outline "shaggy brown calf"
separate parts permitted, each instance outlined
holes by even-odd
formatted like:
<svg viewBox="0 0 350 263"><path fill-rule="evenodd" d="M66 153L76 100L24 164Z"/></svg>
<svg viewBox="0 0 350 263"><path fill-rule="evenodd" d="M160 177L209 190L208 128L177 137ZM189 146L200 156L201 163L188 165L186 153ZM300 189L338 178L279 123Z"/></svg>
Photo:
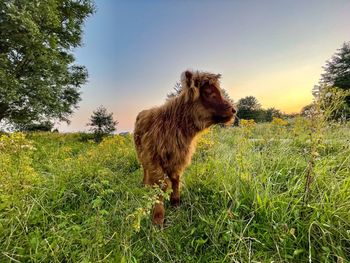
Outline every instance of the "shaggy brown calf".
<svg viewBox="0 0 350 263"><path fill-rule="evenodd" d="M138 158L142 165L144 170L144 176L143 181L145 185L158 185L165 192L170 184L172 188L170 199L172 206L178 206L180 202L179 182L182 174L186 166L190 163L192 154L195 147L195 138L198 133L203 130L214 124L221 123L228 123L232 121L234 116L235 110L231 104L226 100L222 96L219 83L220 74L213 74L205 72L193 71L185 71L181 77L182 91L178 96L167 101L164 105L140 112L137 117L135 125L134 137ZM165 210L164 209L163 199L160 195L159 202L153 207L153 212L152 219L155 224L162 225L164 221Z"/></svg>

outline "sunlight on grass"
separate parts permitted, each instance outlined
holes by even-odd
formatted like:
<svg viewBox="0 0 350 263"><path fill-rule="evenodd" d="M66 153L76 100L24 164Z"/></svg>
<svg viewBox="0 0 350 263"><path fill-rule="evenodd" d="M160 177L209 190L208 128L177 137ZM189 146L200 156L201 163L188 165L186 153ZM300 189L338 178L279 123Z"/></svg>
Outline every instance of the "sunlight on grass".
<svg viewBox="0 0 350 263"><path fill-rule="evenodd" d="M100 145L86 139L83 134L67 134L43 133L2 135L0 139L0 171L1 175L0 200L0 262L217 262L347 262L350 258L350 126L334 124L326 126L313 149L310 137L310 121L302 118L297 118L292 122L275 119L272 123L258 124L243 121L242 128L226 128L214 127L203 134L198 140L197 151L184 175L181 207L177 210L167 208L165 229L161 230L151 224L150 211L157 195L157 190L142 187L142 170L138 164L131 136L115 136L106 138ZM313 175L307 199L305 199L305 186L310 158L314 154Z"/></svg>

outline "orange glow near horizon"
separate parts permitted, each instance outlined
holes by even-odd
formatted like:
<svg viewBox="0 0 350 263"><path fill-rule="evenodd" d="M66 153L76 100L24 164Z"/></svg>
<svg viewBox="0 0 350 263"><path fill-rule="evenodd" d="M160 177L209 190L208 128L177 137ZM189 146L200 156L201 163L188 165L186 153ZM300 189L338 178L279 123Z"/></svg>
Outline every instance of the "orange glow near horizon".
<svg viewBox="0 0 350 263"><path fill-rule="evenodd" d="M317 66L306 65L302 67L291 68L260 74L248 80L241 80L234 84L229 85L234 88L228 89L229 94L237 101L243 97L252 95L256 97L261 104L263 108L273 107L287 113L299 113L303 107L312 102L312 88L318 81L320 75L321 69L317 70Z"/></svg>
<svg viewBox="0 0 350 263"><path fill-rule="evenodd" d="M86 125L93 111L100 105L105 106L109 112L113 112L114 119L118 121L117 132L132 131L138 112L164 103L168 93L172 91L182 72L187 69L200 70L222 74L222 86L235 102L246 96L255 96L264 109L273 107L285 113L299 113L302 108L312 102L312 89L319 80L325 63L344 42L349 40L350 21L349 17L350 1L325 1L234 1L156 1L150 5L147 1L96 1L97 11L87 22L84 28L84 45L74 51L78 64L86 66L89 72L89 82L82 89L82 100L71 119L71 125L61 125L58 130L66 132L85 131L89 128Z"/></svg>
<svg viewBox="0 0 350 263"><path fill-rule="evenodd" d="M241 98L252 95L257 98L263 109L273 107L285 113L299 113L302 108L312 102L312 88L317 83L322 69L316 65L306 65L301 66L289 67L282 70L274 70L270 69L249 78L241 78L234 81L229 78L232 76L223 75L223 79L222 88L226 89L232 99L236 102ZM164 100L154 104L148 104L151 102L147 102L142 106L137 104L131 105L127 103L107 106L109 110L115 113L114 116L119 123L117 127L117 132L128 131L132 133L136 117L139 111L159 105L166 101L164 96ZM61 129L68 131L89 130L86 126L87 121L92 112L81 112L76 118L73 125L69 125L61 124ZM172 90L170 86L169 92ZM78 127L86 127L83 129Z"/></svg>

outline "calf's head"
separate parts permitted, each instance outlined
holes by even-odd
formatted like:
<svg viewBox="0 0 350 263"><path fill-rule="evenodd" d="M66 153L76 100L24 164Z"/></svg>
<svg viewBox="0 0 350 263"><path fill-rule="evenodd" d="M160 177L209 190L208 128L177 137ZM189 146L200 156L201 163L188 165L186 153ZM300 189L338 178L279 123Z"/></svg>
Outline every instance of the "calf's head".
<svg viewBox="0 0 350 263"><path fill-rule="evenodd" d="M219 80L221 76L220 74L214 74L206 72L198 72L200 71L193 72L189 71L185 71L182 76L182 83L184 90L190 93L194 105L196 105L197 112L196 114L199 120L203 122L204 126L209 126L213 124L223 123L228 124L232 123L235 115L236 111L232 104L228 100L223 97L220 86Z"/></svg>

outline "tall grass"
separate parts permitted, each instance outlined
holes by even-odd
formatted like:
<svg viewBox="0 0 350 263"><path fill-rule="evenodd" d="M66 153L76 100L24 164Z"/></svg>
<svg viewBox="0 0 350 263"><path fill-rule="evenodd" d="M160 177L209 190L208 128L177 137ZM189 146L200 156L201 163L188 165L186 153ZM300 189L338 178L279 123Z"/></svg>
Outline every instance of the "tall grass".
<svg viewBox="0 0 350 263"><path fill-rule="evenodd" d="M142 187L142 170L137 162L132 139L128 136L115 136L107 138L100 144L82 142L80 134L61 135L44 133L3 135L0 140L0 262L273 262L350 262L350 126L335 124L324 126L320 129L321 139L313 140L310 135L312 125L308 119L298 118L287 125L278 121L268 124L247 124L240 128L213 128L202 136L192 162L184 174L180 209L174 210L167 204L165 229L161 230L151 224L149 212L157 194L155 190ZM310 168L310 157L313 163ZM308 174L311 179L307 182Z"/></svg>

